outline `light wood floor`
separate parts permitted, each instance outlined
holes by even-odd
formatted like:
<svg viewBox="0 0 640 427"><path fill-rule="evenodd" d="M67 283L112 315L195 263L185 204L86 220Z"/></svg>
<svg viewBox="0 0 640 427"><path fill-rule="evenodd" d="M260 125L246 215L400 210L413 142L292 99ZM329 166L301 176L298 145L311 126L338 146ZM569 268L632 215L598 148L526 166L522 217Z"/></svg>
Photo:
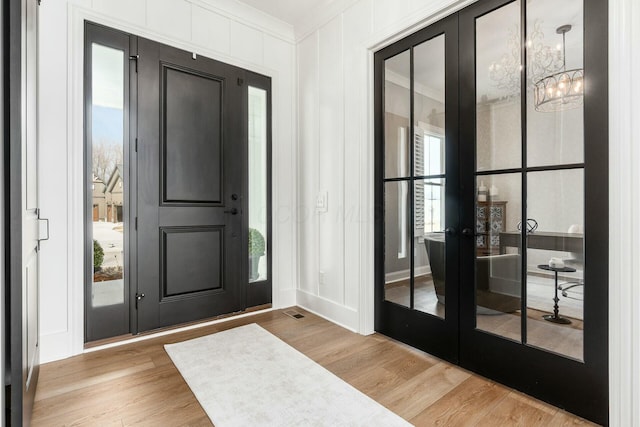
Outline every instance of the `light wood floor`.
<svg viewBox="0 0 640 427"><path fill-rule="evenodd" d="M122 426L137 425L160 426L212 426L210 421L164 350L163 344L178 342L253 322L257 323L361 391L417 426L549 426L594 425L572 415L378 334L365 337L346 330L301 309L296 309L306 317L294 320L279 310L105 350L89 353L42 366L37 391L32 426Z"/></svg>

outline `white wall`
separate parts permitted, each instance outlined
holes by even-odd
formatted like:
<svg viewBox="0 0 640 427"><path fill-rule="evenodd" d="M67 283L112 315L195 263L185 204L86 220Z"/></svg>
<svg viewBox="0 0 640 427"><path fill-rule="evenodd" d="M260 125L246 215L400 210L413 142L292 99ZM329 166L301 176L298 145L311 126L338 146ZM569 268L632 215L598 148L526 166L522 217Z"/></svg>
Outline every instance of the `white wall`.
<svg viewBox="0 0 640 427"><path fill-rule="evenodd" d="M640 426L640 324L640 221L640 119L640 84L637 79L640 61L640 3L636 0L609 0L609 124L610 128L609 149L610 154L609 163L610 188L609 205L610 218L609 301L609 324L610 422L612 426Z"/></svg>
<svg viewBox="0 0 640 427"><path fill-rule="evenodd" d="M50 218L52 238L41 246L41 362L61 359L83 351L83 219L82 58L83 41L82 24L84 18L271 76L273 96L273 260L274 307L285 307L295 304L296 270L296 199L295 94L295 47L293 30L291 26L237 2L226 0L58 0L41 3L40 19L39 127L40 133L40 205L43 217Z"/></svg>
<svg viewBox="0 0 640 427"><path fill-rule="evenodd" d="M310 19L298 27L298 89L299 199L301 206L299 220L299 274L298 303L330 319L362 333L371 333L373 329L373 177L372 52L473 1L439 0L361 0L341 3L349 7ZM640 269L637 264L640 257L640 156L640 85L634 77L640 68L640 4L635 0L609 0L610 18L610 217L610 394L611 426L640 425L640 335ZM325 189L329 194L329 212L317 214L314 209L316 194ZM324 283L319 283L319 271L324 271Z"/></svg>

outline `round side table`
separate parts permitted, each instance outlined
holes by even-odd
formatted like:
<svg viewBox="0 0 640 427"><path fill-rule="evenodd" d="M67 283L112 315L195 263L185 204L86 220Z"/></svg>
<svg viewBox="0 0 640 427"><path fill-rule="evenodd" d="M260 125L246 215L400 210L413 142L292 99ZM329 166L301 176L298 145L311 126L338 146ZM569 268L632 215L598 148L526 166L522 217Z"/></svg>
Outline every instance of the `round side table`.
<svg viewBox="0 0 640 427"><path fill-rule="evenodd" d="M557 267L551 267L548 265L544 264L542 265L538 265L538 268L549 271L553 271L555 274L555 292L553 302L554 300L554 310L553 314L543 316L544 319L550 322L561 324L571 324L571 320L565 317L559 316L559 308L558 304L559 300L558 295L558 272L574 272L577 270L575 268L567 267L555 268Z"/></svg>

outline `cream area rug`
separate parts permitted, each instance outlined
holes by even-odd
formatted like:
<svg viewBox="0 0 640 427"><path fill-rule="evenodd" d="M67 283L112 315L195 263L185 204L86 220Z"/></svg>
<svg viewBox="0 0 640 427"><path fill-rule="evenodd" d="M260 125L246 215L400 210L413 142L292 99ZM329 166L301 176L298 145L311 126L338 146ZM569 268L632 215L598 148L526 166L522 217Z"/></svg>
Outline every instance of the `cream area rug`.
<svg viewBox="0 0 640 427"><path fill-rule="evenodd" d="M165 349L216 427L259 426L409 426L410 424L256 324L251 324L180 343L167 345Z"/></svg>

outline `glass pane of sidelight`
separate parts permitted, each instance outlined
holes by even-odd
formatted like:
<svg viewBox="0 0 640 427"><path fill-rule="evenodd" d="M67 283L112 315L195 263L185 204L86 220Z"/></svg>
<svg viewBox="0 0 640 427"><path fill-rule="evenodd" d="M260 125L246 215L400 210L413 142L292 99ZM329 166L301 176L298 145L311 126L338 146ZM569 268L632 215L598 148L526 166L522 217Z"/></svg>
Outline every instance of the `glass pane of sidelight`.
<svg viewBox="0 0 640 427"><path fill-rule="evenodd" d="M410 173L409 164L410 148L409 143L410 121L410 52L408 50L385 61L385 85L384 89L385 109L384 123L385 133L385 178L409 177Z"/></svg>
<svg viewBox="0 0 640 427"><path fill-rule="evenodd" d="M477 171L486 171L521 167L522 162L521 131L521 44L520 1L514 1L476 20L476 103L476 133Z"/></svg>
<svg viewBox="0 0 640 427"><path fill-rule="evenodd" d="M248 91L249 98L248 107L249 144L248 148L249 164L249 282L266 280L268 264L266 260L268 255L267 240L267 147L267 94L265 90L249 86Z"/></svg>
<svg viewBox="0 0 640 427"><path fill-rule="evenodd" d="M445 226L445 178L439 178L415 181L414 194L415 203L414 210L415 235L416 239L414 265L414 309L422 311L443 318L445 314L445 259L446 251L444 230Z"/></svg>
<svg viewBox="0 0 640 427"><path fill-rule="evenodd" d="M125 300L124 272L124 214L125 204L124 191L127 183L123 165L124 153L124 51L93 43L92 48L91 148L92 152L92 221L93 243L93 277L91 301L93 307L123 304Z"/></svg>
<svg viewBox="0 0 640 427"><path fill-rule="evenodd" d="M476 255L475 264L476 276L476 328L519 341L521 337L521 277L521 235L519 231L522 208L521 173L477 176L476 227Z"/></svg>
<svg viewBox="0 0 640 427"><path fill-rule="evenodd" d="M527 306L528 316L527 321L528 343L579 360L583 360L584 298L584 273L585 269L584 256L584 169L571 169L554 171L532 172L528 174L528 183L527 216L537 224L537 229L527 237Z"/></svg>
<svg viewBox="0 0 640 427"><path fill-rule="evenodd" d="M442 35L414 47L414 158L415 177L440 175L445 173L444 131L445 127L445 36Z"/></svg>
<svg viewBox="0 0 640 427"><path fill-rule="evenodd" d="M529 166L541 166L580 163L584 163L583 64L583 35L584 31L583 18L583 0L568 0L560 2L553 0L536 0L527 6L527 53L529 76L527 99L527 161Z"/></svg>
<svg viewBox="0 0 640 427"><path fill-rule="evenodd" d="M408 307L410 306L410 275L411 271L410 254L411 240L410 219L409 181L385 182L385 222L384 226L385 256L384 262L385 268L385 299L392 302Z"/></svg>

